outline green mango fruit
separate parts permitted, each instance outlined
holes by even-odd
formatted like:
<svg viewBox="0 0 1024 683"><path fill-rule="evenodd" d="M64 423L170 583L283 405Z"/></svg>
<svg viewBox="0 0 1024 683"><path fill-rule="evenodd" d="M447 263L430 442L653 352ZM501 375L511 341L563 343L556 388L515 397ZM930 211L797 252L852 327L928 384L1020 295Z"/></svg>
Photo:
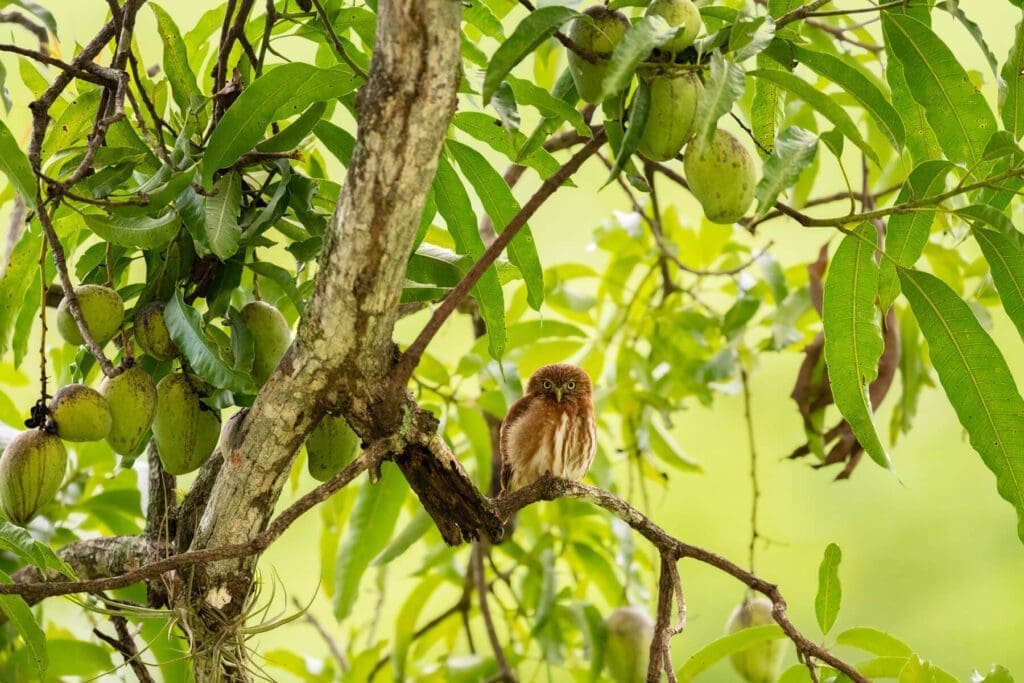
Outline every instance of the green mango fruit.
<svg viewBox="0 0 1024 683"><path fill-rule="evenodd" d="M137 342L144 352L157 360L164 361L172 359L178 355L179 350L171 338L164 317L165 304L161 302L151 302L137 311L134 320L134 335Z"/></svg>
<svg viewBox="0 0 1024 683"><path fill-rule="evenodd" d="M219 413L202 404L196 387L201 385L201 380L179 373L165 376L157 386L157 406L152 428L153 438L164 469L172 475L182 475L196 470L207 460L216 447L221 427Z"/></svg>
<svg viewBox="0 0 1024 683"><path fill-rule="evenodd" d="M752 203L756 182L754 162L749 152L736 137L724 130L716 130L711 141L703 151L698 151L693 143L688 145L684 158L684 171L691 190L702 206L708 220L715 223L726 224L734 223L743 217Z"/></svg>
<svg viewBox="0 0 1024 683"><path fill-rule="evenodd" d="M688 71L672 72L661 67L640 74L649 83L650 95L649 112L638 147L641 154L651 160L662 161L673 159L680 151L692 135L697 106L703 87L699 78L695 73Z"/></svg>
<svg viewBox="0 0 1024 683"><path fill-rule="evenodd" d="M602 5L589 7L584 13L585 17L574 18L569 30L569 38L581 48L597 56L597 62L593 64L571 50L567 53L569 70L580 98L589 103L599 103L601 99L602 85L607 69L607 61L616 46L623 38L630 25L628 18L619 11L610 10Z"/></svg>
<svg viewBox="0 0 1024 683"><path fill-rule="evenodd" d="M147 435L155 417L157 401L157 389L152 377L139 366L134 366L114 377L104 379L98 391L106 398L112 418L111 430L105 439L116 453L129 456L138 456L145 447Z"/></svg>
<svg viewBox="0 0 1024 683"><path fill-rule="evenodd" d="M731 655L731 662L742 678L749 683L773 683L779 676L785 652L785 640L775 639L754 644L742 651ZM726 625L726 633L732 634L746 628L770 625L775 622L772 616L773 604L763 596L745 600L732 613Z"/></svg>
<svg viewBox="0 0 1024 683"><path fill-rule="evenodd" d="M55 435L39 429L34 429L15 435L0 456L0 509L9 521L23 527L31 521L42 507L53 499L64 478L67 462L67 454L63 442Z"/></svg>
<svg viewBox="0 0 1024 683"><path fill-rule="evenodd" d="M320 481L326 481L339 472L353 460L361 445L361 440L342 417L338 416L325 415L321 421L308 436L306 441L307 465L310 475Z"/></svg>
<svg viewBox="0 0 1024 683"><path fill-rule="evenodd" d="M655 624L646 611L640 608L631 606L615 609L605 621L607 636L605 651L605 664L612 679L617 683L643 683L646 679L649 657L649 651L654 632Z"/></svg>
<svg viewBox="0 0 1024 683"><path fill-rule="evenodd" d="M262 385L274 370L291 344L291 333L289 325L280 311L270 304L260 301L254 301L243 306L240 312L242 320L252 336L254 347L253 376L257 383Z"/></svg>
<svg viewBox="0 0 1024 683"><path fill-rule="evenodd" d="M691 46L700 32L703 26L699 11L695 4L690 0L652 0L645 11L645 16L661 16L670 26L678 29L677 35L661 45L660 50L667 52L679 52Z"/></svg>
<svg viewBox="0 0 1024 683"><path fill-rule="evenodd" d="M110 406L106 398L94 389L81 384L72 384L61 388L53 397L49 406L50 417L55 424L57 436L66 441L77 442L96 441L107 437L112 427L112 415Z"/></svg>
<svg viewBox="0 0 1024 683"><path fill-rule="evenodd" d="M123 301L118 293L111 288L99 285L89 284L74 289L86 326L97 343L102 344L111 339L119 330L123 321L124 309ZM76 345L84 344L84 340L70 311L67 298L63 298L58 306L56 317L57 328L62 337L69 343Z"/></svg>

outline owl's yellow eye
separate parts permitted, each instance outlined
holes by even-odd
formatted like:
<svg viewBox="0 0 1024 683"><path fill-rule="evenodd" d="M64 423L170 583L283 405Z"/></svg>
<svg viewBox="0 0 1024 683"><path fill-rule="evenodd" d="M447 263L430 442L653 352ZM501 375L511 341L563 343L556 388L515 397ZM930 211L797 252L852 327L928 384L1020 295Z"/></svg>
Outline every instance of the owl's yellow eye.
<svg viewBox="0 0 1024 683"><path fill-rule="evenodd" d="M543 385L544 390L549 390L553 388L553 384L552 381L548 380L544 380Z"/></svg>
<svg viewBox="0 0 1024 683"><path fill-rule="evenodd" d="M569 390L573 390L575 387L576 383L574 381L570 381L566 384L566 388Z"/></svg>

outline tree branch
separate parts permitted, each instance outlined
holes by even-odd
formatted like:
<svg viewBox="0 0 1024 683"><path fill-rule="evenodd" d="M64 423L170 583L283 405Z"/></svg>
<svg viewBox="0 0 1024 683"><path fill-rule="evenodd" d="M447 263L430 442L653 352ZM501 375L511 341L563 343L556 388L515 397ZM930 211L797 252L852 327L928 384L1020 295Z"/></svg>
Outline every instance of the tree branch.
<svg viewBox="0 0 1024 683"><path fill-rule="evenodd" d="M588 158L597 152L605 140L604 129L595 130L593 137L564 164L558 171L549 177L505 227L503 231L488 247L483 255L449 293L416 338L403 354L392 375L392 388L405 387L429 343L486 271L544 202L576 172Z"/></svg>
<svg viewBox="0 0 1024 683"><path fill-rule="evenodd" d="M787 604L777 586L764 580L729 560L706 549L688 544L674 537L620 498L603 490L577 482L547 476L530 485L495 500L494 507L499 517L505 518L523 507L537 501L567 497L585 500L612 513L639 533L658 549L663 558L681 559L690 558L711 566L735 578L753 590L763 594L772 601L774 619L804 657L812 657L837 669L857 683L869 683L867 679L854 668L803 635L790 620L786 613ZM652 648L652 658L656 654Z"/></svg>

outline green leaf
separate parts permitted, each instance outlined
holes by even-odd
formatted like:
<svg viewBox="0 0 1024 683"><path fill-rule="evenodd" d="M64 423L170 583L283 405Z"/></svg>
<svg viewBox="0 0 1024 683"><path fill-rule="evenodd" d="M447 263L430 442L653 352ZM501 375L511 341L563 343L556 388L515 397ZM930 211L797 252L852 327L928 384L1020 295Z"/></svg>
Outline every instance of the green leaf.
<svg viewBox="0 0 1024 683"><path fill-rule="evenodd" d="M227 110L211 134L202 162L202 185L209 190L215 172L235 163L242 155L255 147L264 137L265 131L272 121L286 118L303 110L314 102L334 99L350 93L360 82L348 68L337 66L325 70L298 61L278 66L266 72L250 84Z"/></svg>
<svg viewBox="0 0 1024 683"><path fill-rule="evenodd" d="M205 242L212 252L223 261L237 252L241 235L238 219L241 205L241 177L236 171L223 175L214 185L212 192L203 199L205 222Z"/></svg>
<svg viewBox="0 0 1024 683"><path fill-rule="evenodd" d="M537 171L541 178L546 179L558 171L561 165L548 151L540 147L523 156L519 151L528 139L524 134L517 132L512 136L490 116L481 112L461 112L453 117L452 122L455 126L504 155L510 160L532 168Z"/></svg>
<svg viewBox="0 0 1024 683"><path fill-rule="evenodd" d="M305 304L296 285L296 276L280 266L267 261L247 262L246 267L255 273L272 281L282 289L297 312L301 313Z"/></svg>
<svg viewBox="0 0 1024 683"><path fill-rule="evenodd" d="M751 125L752 133L759 149L763 149L771 153L775 142L776 133L783 117L783 91L776 85L764 79L757 79L754 84L754 93L751 106ZM781 66L765 54L759 54L756 59L756 63L759 69L783 70Z"/></svg>
<svg viewBox="0 0 1024 683"><path fill-rule="evenodd" d="M901 116L907 134L906 143L912 159L916 163L942 158L942 152L934 131L928 121L925 110L914 98L906 78L902 64L896 59L886 59L885 76L890 88L892 103Z"/></svg>
<svg viewBox="0 0 1024 683"><path fill-rule="evenodd" d="M459 142L449 140L447 146L460 168L463 175L473 187L485 210L492 221L496 232L500 234L511 220L520 210L520 206L501 174L494 169L479 152ZM538 311L544 299L543 273L533 237L527 224L520 230L508 247L509 259L521 272L526 283L528 304Z"/></svg>
<svg viewBox="0 0 1024 683"><path fill-rule="evenodd" d="M45 634L35 619L30 608L21 596L12 595L0 595L0 609L22 637L30 653L31 659L40 680L44 680L48 666L48 659ZM0 584L12 584L11 576L0 570Z"/></svg>
<svg viewBox="0 0 1024 683"><path fill-rule="evenodd" d="M742 67L725 59L717 50L712 56L710 69L700 96L695 114L693 139L688 143L701 150L706 147L717 127L718 120L730 110L735 102L743 95L745 87L745 74Z"/></svg>
<svg viewBox="0 0 1024 683"><path fill-rule="evenodd" d="M318 123L328 107L326 102L316 102L285 128L275 135L256 145L256 149L262 152L285 152L297 148Z"/></svg>
<svg viewBox="0 0 1024 683"><path fill-rule="evenodd" d="M459 254L468 254L475 261L481 258L486 248L480 236L477 219L468 194L451 164L442 156L439 162L433 186L439 212L444 219ZM488 351L493 359L500 359L505 351L506 331L504 297L496 267L492 265L484 273L471 292L479 305L488 333Z"/></svg>
<svg viewBox="0 0 1024 683"><path fill-rule="evenodd" d="M626 166L637 149L646 126L650 108L651 97L650 84L646 79L640 78L630 108L628 124L616 153L615 160L605 181L602 188L615 180Z"/></svg>
<svg viewBox="0 0 1024 683"><path fill-rule="evenodd" d="M0 120L0 172L4 173L20 196L28 209L34 209L36 198L36 178L26 154L21 150L7 126Z"/></svg>
<svg viewBox="0 0 1024 683"><path fill-rule="evenodd" d="M676 29L670 26L662 17L650 15L644 17L629 28L620 42L616 45L608 63L602 86L601 101L625 90L628 86L637 68L651 53L653 49L675 35Z"/></svg>
<svg viewBox="0 0 1024 683"><path fill-rule="evenodd" d="M913 652L909 646L887 633L870 628L862 627L847 629L837 636L837 643L863 650L882 657L909 657Z"/></svg>
<svg viewBox="0 0 1024 683"><path fill-rule="evenodd" d="M887 256L880 265L879 297L881 311L888 311L899 292L899 282L895 266L912 267L920 256L928 240L935 215L935 209L924 209L894 214L888 220L885 241L885 252ZM947 175L954 166L945 160L924 161L913 169L895 201L896 204L923 199L939 193L944 189Z"/></svg>
<svg viewBox="0 0 1024 683"><path fill-rule="evenodd" d="M877 366L883 350L883 342L875 306L878 283L878 267L874 260L876 230L870 223L863 223L843 239L831 263L824 290L823 324L825 339L824 351L831 386L836 405L849 423L856 437L867 453L881 466L891 468L891 463L874 427L868 389L877 374Z"/></svg>
<svg viewBox="0 0 1024 683"><path fill-rule="evenodd" d="M257 388L249 374L236 370L223 360L215 343L208 338L203 330L200 313L192 307L184 303L181 292L177 290L173 298L167 303L164 314L166 324L172 339L188 360L193 370L214 386L245 394L254 394Z"/></svg>
<svg viewBox="0 0 1024 683"><path fill-rule="evenodd" d="M313 133L324 145L344 166L348 166L355 146L355 138L349 133L340 127L326 120L320 120L314 125Z"/></svg>
<svg viewBox="0 0 1024 683"><path fill-rule="evenodd" d="M652 453L664 464L683 472L703 472L702 466L688 454L682 448L668 430L656 421L650 421L648 435Z"/></svg>
<svg viewBox="0 0 1024 683"><path fill-rule="evenodd" d="M804 170L812 163L817 150L818 138L808 131L796 126L790 126L781 132L774 146L771 156L765 161L762 178L754 190L758 203L756 218L765 215L775 204L780 194L795 184Z"/></svg>
<svg viewBox="0 0 1024 683"><path fill-rule="evenodd" d="M749 74L759 79L766 80L779 86L798 97L827 119L848 139L860 148L869 159L879 163L878 155L868 142L863 138L856 125L843 108L829 95L823 92L801 78L787 71L760 69Z"/></svg>
<svg viewBox="0 0 1024 683"><path fill-rule="evenodd" d="M116 245L144 249L154 249L162 247L169 243L177 234L181 224L178 216L173 210L169 210L159 217L137 216L128 216L101 214L83 214L83 218L87 226L97 235L103 239Z"/></svg>
<svg viewBox="0 0 1024 683"><path fill-rule="evenodd" d="M391 659L396 681L401 681L405 680L406 663L419 616L429 599L438 590L443 577L437 573L431 573L421 579L417 586L410 591L399 611L395 620L395 634L393 652Z"/></svg>
<svg viewBox="0 0 1024 683"><path fill-rule="evenodd" d="M390 463L383 463L380 482L374 484L366 483L361 487L338 554L335 577L334 615L340 621L350 615L358 597L361 579L371 560L383 550L390 538L409 488L397 467Z"/></svg>
<svg viewBox="0 0 1024 683"><path fill-rule="evenodd" d="M815 602L815 612L817 620L823 634L827 634L834 624L839 612L841 599L841 586L838 574L838 569L841 559L841 549L834 543L830 543L826 548L823 559L819 568L818 587Z"/></svg>
<svg viewBox="0 0 1024 683"><path fill-rule="evenodd" d="M719 638L692 655L676 673L680 683L692 680L718 662L731 655L756 644L785 637L784 633L778 624L743 629L735 633Z"/></svg>
<svg viewBox="0 0 1024 683"><path fill-rule="evenodd" d="M498 48L491 57L484 80L482 92L482 100L485 105L490 102L491 97L500 83L514 67L548 38L554 34L563 24L578 14L575 10L555 5L539 8L533 11L518 25L510 36Z"/></svg>
<svg viewBox="0 0 1024 683"><path fill-rule="evenodd" d="M1007 131L1012 134L1015 140L1019 140L1024 134L1024 16L1017 25L1014 42L1006 61L1000 74L1005 86L1000 105L1001 118Z"/></svg>
<svg viewBox="0 0 1024 683"><path fill-rule="evenodd" d="M573 105L578 98L573 87L573 93L570 97L564 84L560 86L556 82L555 91L551 93L528 80L509 76L506 80L511 88L518 104L536 107L548 119L555 119L559 123L566 120L578 134L590 137L591 131L580 112ZM570 76L569 84L573 83Z"/></svg>
<svg viewBox="0 0 1024 683"><path fill-rule="evenodd" d="M1016 508L1019 520L1018 534L1024 541L1024 460L1019 456L1024 450L1024 432L1021 427L1024 404L1000 350L978 321L971 309L951 288L939 279L927 273L901 269L899 273L903 292L909 302L929 347L930 358L946 393L970 439L970 443L996 477L998 493Z"/></svg>
<svg viewBox="0 0 1024 683"><path fill-rule="evenodd" d="M1002 305L1007 315L1016 327L1020 335L1024 336L1024 252L1020 239L1014 239L998 231L976 226L972 232L982 251L989 265L994 283L999 293Z"/></svg>
<svg viewBox="0 0 1024 683"><path fill-rule="evenodd" d="M166 11L159 6L151 3L150 5L156 17L158 32L163 43L163 58L161 65L167 76L175 102L183 113L191 109L193 100L202 101L204 97L197 84L197 79L188 61L187 51L179 29Z"/></svg>
<svg viewBox="0 0 1024 683"><path fill-rule="evenodd" d="M12 332L15 342L15 347L22 343L27 343L26 335L19 335L15 332L20 312L29 305L26 301L26 294L33 281L38 281L38 259L41 241L41 229L38 225L38 221L33 221L20 239L10 252L7 264L0 279L0 354L5 354L11 348Z"/></svg>
<svg viewBox="0 0 1024 683"><path fill-rule="evenodd" d="M996 129L996 122L989 106L951 50L928 26L910 16L884 12L882 16L887 51L902 64L907 82L912 85L909 92L924 109L928 120L946 157L955 162L974 165L981 161L986 143Z"/></svg>
<svg viewBox="0 0 1024 683"><path fill-rule="evenodd" d="M988 44L979 25L968 17L960 5L960 0L946 0L946 2L937 3L936 7L944 10L954 17L965 29L974 40L984 56L994 76L998 79L999 73L997 59Z"/></svg>
<svg viewBox="0 0 1024 683"><path fill-rule="evenodd" d="M906 135L902 119L899 114L879 88L867 77L857 69L834 55L793 45L793 57L820 75L834 82L855 98L876 121L897 152L901 151L905 143Z"/></svg>
<svg viewBox="0 0 1024 683"><path fill-rule="evenodd" d="M424 536L434 527L434 523L429 514L421 510L410 521L405 527L391 542L386 548L371 561L371 566L384 566L404 554L410 547Z"/></svg>
<svg viewBox="0 0 1024 683"><path fill-rule="evenodd" d="M579 122L573 124L581 134L589 136L590 132L581 114L574 108L579 99L570 71L565 69L554 84L552 92L552 99L562 103L564 107L579 115ZM544 117L519 151L517 158L523 157L539 147L545 142L550 134L556 130L563 120L575 121L575 119L565 119L566 113L555 113ZM582 123L586 130L582 133L578 127L578 123ZM517 91L517 98L521 97ZM513 82L513 88L515 93L515 86Z"/></svg>

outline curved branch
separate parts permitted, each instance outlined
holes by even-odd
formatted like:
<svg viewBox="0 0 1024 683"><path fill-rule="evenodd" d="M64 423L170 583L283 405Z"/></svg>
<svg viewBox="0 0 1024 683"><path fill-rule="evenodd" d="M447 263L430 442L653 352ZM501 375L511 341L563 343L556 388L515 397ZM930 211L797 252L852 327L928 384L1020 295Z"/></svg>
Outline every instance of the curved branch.
<svg viewBox="0 0 1024 683"><path fill-rule="evenodd" d="M690 558L711 566L735 578L753 590L764 595L773 602L773 617L796 647L799 653L806 658L812 657L833 667L858 683L869 683L867 679L854 668L809 639L800 632L786 614L787 604L777 586L757 576L724 557L703 548L686 543L674 537L626 502L609 492L577 482L547 476L522 489L517 490L494 501L495 512L502 518L506 518L521 508L538 501L566 497L585 500L606 510L624 521L657 548L663 557L675 560ZM666 582L663 568L662 583ZM668 585L672 584L669 576Z"/></svg>

